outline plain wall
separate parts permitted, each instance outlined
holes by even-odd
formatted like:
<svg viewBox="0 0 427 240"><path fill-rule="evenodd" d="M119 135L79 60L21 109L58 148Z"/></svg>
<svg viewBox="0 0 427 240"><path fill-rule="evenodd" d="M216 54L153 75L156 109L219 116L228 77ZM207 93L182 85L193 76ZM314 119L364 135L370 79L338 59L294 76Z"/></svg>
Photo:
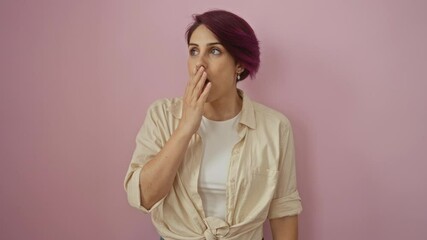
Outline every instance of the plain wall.
<svg viewBox="0 0 427 240"><path fill-rule="evenodd" d="M0 188L0 239L68 240L75 239L159 239L149 217L128 205L122 183L135 145L135 137L150 103L159 98L181 96L187 80L186 59L188 54L183 34L193 15L214 8L221 8L235 12L251 24L260 40L262 65L255 80L246 80L238 86L253 98L282 112L293 122L297 153L298 184L304 208L300 218L300 240L424 239L427 234L427 194L425 185L427 181L426 125L427 119L427 26L427 2L408 0L381 1L377 0L271 1L114 1L110 0L40 1L0 0ZM266 225L266 239L271 239Z"/></svg>

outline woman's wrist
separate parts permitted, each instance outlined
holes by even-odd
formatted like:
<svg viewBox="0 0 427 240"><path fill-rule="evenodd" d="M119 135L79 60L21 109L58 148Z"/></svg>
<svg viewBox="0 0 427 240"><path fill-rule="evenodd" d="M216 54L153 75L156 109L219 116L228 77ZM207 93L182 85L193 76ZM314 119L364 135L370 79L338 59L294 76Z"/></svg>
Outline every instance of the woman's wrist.
<svg viewBox="0 0 427 240"><path fill-rule="evenodd" d="M194 133L181 125L178 125L177 129L173 132L173 136L174 134L178 139L183 140L190 140Z"/></svg>

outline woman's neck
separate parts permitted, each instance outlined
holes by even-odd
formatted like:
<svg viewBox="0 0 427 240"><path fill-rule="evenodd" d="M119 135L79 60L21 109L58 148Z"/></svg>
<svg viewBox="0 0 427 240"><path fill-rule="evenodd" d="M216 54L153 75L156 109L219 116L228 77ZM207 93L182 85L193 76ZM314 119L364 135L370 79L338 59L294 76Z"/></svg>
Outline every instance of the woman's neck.
<svg viewBox="0 0 427 240"><path fill-rule="evenodd" d="M243 100L239 95L236 88L235 94L232 94L228 97L224 97L217 100L211 102L205 103L204 108L204 116L210 120L221 121L227 120L232 118L236 116L240 112L242 108L242 104Z"/></svg>

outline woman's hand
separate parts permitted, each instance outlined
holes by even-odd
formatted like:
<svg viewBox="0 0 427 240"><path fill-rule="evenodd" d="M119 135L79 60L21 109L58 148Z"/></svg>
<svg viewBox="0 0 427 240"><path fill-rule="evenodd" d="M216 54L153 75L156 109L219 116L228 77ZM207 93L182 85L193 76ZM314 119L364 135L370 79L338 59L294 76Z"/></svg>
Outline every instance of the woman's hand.
<svg viewBox="0 0 427 240"><path fill-rule="evenodd" d="M190 79L187 85L183 99L183 108L182 117L179 123L178 129L183 131L188 134L192 135L199 129L203 113L204 104L209 94L211 86L210 82L207 83L206 87L204 87L207 79L207 75L203 66L201 66Z"/></svg>
<svg viewBox="0 0 427 240"><path fill-rule="evenodd" d="M208 76L202 67L193 73L187 85L183 99L183 113L177 129L166 142L159 152L144 165L139 176L140 200L141 205L147 209L151 209L154 205L168 194L173 185L174 180L179 167L185 157L185 154L192 136L199 128L201 121L203 112L203 108L210 90L210 83L203 89L205 83ZM160 138L163 136L156 136Z"/></svg>

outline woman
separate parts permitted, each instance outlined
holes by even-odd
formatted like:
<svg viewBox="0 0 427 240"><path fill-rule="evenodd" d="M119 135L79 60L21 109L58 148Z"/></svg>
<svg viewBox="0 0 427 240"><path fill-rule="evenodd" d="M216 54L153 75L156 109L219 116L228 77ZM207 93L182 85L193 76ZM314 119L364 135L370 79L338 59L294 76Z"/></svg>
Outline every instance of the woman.
<svg viewBox="0 0 427 240"><path fill-rule="evenodd" d="M285 116L267 107L252 101L236 86L237 82L256 74L260 62L258 41L252 29L247 22L235 14L220 9L194 16L194 22L188 29L186 33L189 54L188 61L189 80L183 98L158 100L149 107L145 121L137 135L136 146L125 180L125 187L130 205L151 214L153 223L161 236L165 239L209 239L227 239L258 240L262 239L263 223L268 217L274 239L293 240L297 239L297 216L302 210L296 184L294 150L291 125Z"/></svg>

